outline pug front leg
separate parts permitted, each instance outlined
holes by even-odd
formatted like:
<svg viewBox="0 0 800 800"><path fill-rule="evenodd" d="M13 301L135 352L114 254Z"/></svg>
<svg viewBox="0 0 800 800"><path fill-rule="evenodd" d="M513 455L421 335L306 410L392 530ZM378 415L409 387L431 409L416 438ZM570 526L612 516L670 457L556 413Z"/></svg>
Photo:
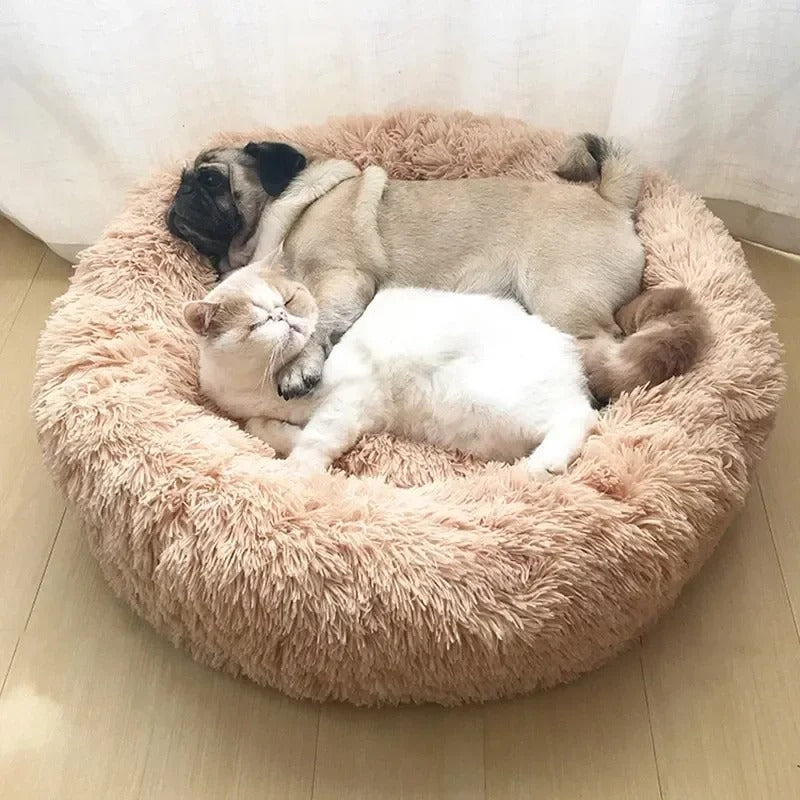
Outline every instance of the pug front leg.
<svg viewBox="0 0 800 800"><path fill-rule="evenodd" d="M325 360L330 349L329 339L325 344L312 335L305 347L291 362L282 368L278 375L277 386L279 395L285 400L289 400L303 396L309 393L320 381Z"/></svg>
<svg viewBox="0 0 800 800"><path fill-rule="evenodd" d="M319 308L319 316L316 327L307 344L295 359L281 369L277 376L278 395L287 400L303 396L312 390L320 381L325 360L333 346L358 318L375 295L377 285L374 276L354 268L333 268L307 284Z"/></svg>

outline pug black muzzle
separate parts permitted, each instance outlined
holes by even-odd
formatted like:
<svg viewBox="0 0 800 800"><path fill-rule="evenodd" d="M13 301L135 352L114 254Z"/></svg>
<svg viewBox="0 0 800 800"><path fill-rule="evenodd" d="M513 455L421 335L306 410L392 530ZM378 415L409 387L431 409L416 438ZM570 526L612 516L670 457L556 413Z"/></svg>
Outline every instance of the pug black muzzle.
<svg viewBox="0 0 800 800"><path fill-rule="evenodd" d="M241 228L242 218L233 199L228 178L221 169L213 166L202 166L198 168L184 170L178 190L167 214L167 226L172 234L192 244L201 254L210 258L215 265L226 256L233 237Z"/></svg>

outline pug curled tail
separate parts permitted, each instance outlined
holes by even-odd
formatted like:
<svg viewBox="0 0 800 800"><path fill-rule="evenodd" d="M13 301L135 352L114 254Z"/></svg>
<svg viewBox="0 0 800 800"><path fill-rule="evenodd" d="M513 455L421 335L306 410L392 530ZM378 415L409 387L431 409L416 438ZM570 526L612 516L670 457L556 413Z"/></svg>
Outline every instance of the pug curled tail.
<svg viewBox="0 0 800 800"><path fill-rule="evenodd" d="M617 311L615 319L625 337L620 340L606 333L582 342L584 366L592 393L600 400L614 399L622 393L644 385L654 386L690 370L703 355L710 341L710 331L707 317L684 287L648 289Z"/></svg>

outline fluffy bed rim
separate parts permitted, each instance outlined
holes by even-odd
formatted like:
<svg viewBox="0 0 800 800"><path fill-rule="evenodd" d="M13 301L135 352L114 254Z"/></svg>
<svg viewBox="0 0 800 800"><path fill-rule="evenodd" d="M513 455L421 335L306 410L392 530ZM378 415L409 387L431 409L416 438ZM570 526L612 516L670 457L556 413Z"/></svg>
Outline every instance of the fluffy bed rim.
<svg viewBox="0 0 800 800"><path fill-rule="evenodd" d="M772 306L750 276L740 247L700 201L663 175L649 174L635 217L647 254L645 285L687 285L709 316L714 340L706 359L691 373L653 389L639 389L613 404L570 473L536 486L518 466L484 465L384 436L366 439L340 463L342 470L307 485L289 482L267 447L201 405L197 395L195 342L181 321L181 305L209 288L213 275L192 250L167 233L163 218L180 171L172 168L137 191L97 244L83 253L68 292L56 302L40 342L33 405L39 441L51 472L82 520L93 552L115 592L159 630L204 662L304 698L344 700L355 704L483 701L559 684L606 662L655 621L707 558L747 493L750 474L763 450L784 385L779 342L771 328ZM315 153L380 164L394 177L420 179L505 174L551 180L566 137L512 120L461 113L406 112L384 116L350 118L283 134L267 130L217 137L216 144L287 138Z"/></svg>

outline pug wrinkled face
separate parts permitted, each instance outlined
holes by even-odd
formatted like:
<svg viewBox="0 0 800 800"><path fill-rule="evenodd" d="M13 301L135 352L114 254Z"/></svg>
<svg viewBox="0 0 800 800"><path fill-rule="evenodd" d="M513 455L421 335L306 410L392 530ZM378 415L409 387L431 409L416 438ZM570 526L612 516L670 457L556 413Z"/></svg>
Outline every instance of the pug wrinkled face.
<svg viewBox="0 0 800 800"><path fill-rule="evenodd" d="M245 148L221 148L204 151L196 159L193 166L183 171L179 187L167 214L167 227L173 235L190 243L202 254L210 258L214 264L225 258L235 236L246 238L255 232L265 204L272 197L277 197L306 165L306 159L299 151L284 142L249 143Z"/></svg>
<svg viewBox="0 0 800 800"><path fill-rule="evenodd" d="M189 242L202 254L214 259L225 256L235 234L240 230L243 220L236 201L231 183L237 162L246 159L252 162L249 166L251 170L255 168L255 162L238 149L208 150L199 155L192 166L183 171L179 188L167 215L167 226L174 235Z"/></svg>

